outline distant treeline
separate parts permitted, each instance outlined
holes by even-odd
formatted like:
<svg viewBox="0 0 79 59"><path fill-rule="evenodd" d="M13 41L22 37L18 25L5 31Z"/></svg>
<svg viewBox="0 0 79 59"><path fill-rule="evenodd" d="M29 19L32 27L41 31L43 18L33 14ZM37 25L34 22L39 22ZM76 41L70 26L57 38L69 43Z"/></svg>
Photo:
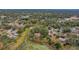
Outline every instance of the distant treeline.
<svg viewBox="0 0 79 59"><path fill-rule="evenodd" d="M10 12L14 13L12 12L16 13L15 12L19 13L23 13L24 11L24 13L29 12L42 12L47 13L45 12L54 13L64 13L75 14L79 14L79 9L0 9L0 12L8 12L6 13Z"/></svg>

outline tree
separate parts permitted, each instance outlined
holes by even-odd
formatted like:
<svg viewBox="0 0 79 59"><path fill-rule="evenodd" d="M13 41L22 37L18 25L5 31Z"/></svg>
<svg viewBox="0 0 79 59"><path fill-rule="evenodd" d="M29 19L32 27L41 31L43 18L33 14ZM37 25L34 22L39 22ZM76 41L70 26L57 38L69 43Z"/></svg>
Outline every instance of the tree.
<svg viewBox="0 0 79 59"><path fill-rule="evenodd" d="M64 27L63 29L63 33L66 33L71 32L70 28L68 27Z"/></svg>
<svg viewBox="0 0 79 59"><path fill-rule="evenodd" d="M31 38L34 38L34 34L36 33L40 33L41 35L40 39L41 37L41 39L46 37L47 35L48 37L48 31L47 27L39 26L34 27L30 32L29 35Z"/></svg>
<svg viewBox="0 0 79 59"><path fill-rule="evenodd" d="M55 46L55 47L58 51L61 47L61 44L60 43L56 43Z"/></svg>

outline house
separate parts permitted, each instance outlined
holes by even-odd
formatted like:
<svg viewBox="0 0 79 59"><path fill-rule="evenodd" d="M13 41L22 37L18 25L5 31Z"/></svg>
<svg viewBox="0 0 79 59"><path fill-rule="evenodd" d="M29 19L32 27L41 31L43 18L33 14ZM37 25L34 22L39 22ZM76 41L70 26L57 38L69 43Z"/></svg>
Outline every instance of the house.
<svg viewBox="0 0 79 59"><path fill-rule="evenodd" d="M17 30L9 29L7 32L7 36L10 38L16 38L18 35Z"/></svg>
<svg viewBox="0 0 79 59"><path fill-rule="evenodd" d="M4 31L4 29L0 29L0 32Z"/></svg>
<svg viewBox="0 0 79 59"><path fill-rule="evenodd" d="M41 35L42 34L38 32L38 33L33 34L35 35L35 38L40 38Z"/></svg>
<svg viewBox="0 0 79 59"><path fill-rule="evenodd" d="M70 19L73 20L79 20L79 17L77 16L71 16Z"/></svg>
<svg viewBox="0 0 79 59"><path fill-rule="evenodd" d="M14 25L14 23L8 23L8 25L13 27Z"/></svg>
<svg viewBox="0 0 79 59"><path fill-rule="evenodd" d="M64 18L65 21L70 21L79 20L79 17L77 16L70 16L72 17Z"/></svg>
<svg viewBox="0 0 79 59"><path fill-rule="evenodd" d="M59 36L59 41L64 44L66 41L68 39L63 36L61 36L60 38Z"/></svg>
<svg viewBox="0 0 79 59"><path fill-rule="evenodd" d="M55 34L57 35L57 33L58 29L56 29L52 28L48 30L48 35L51 36Z"/></svg>
<svg viewBox="0 0 79 59"><path fill-rule="evenodd" d="M8 16L2 15L1 14L0 18L3 19L7 17Z"/></svg>
<svg viewBox="0 0 79 59"><path fill-rule="evenodd" d="M33 41L37 43L38 43L42 42L40 41L41 33L40 32L36 32L35 34L34 32L34 40Z"/></svg>
<svg viewBox="0 0 79 59"><path fill-rule="evenodd" d="M48 30L48 35L51 36L53 35L53 31L52 30Z"/></svg>
<svg viewBox="0 0 79 59"><path fill-rule="evenodd" d="M79 35L79 27L73 27L75 28L71 28L71 32L77 35Z"/></svg>
<svg viewBox="0 0 79 59"><path fill-rule="evenodd" d="M26 16L20 16L20 19L23 19L21 20L26 19L30 17L29 15L24 15Z"/></svg>
<svg viewBox="0 0 79 59"><path fill-rule="evenodd" d="M65 21L69 21L71 19L69 18L64 18Z"/></svg>
<svg viewBox="0 0 79 59"><path fill-rule="evenodd" d="M21 22L17 20L18 21L12 22L11 22L7 25L14 27L15 28L19 28L17 29L22 28L24 28L24 23Z"/></svg>
<svg viewBox="0 0 79 59"><path fill-rule="evenodd" d="M0 35L3 35L3 33L5 30L4 29L0 29Z"/></svg>
<svg viewBox="0 0 79 59"><path fill-rule="evenodd" d="M30 27L30 30L34 29L32 28L34 27Z"/></svg>
<svg viewBox="0 0 79 59"><path fill-rule="evenodd" d="M19 28L23 28L24 26L24 24L22 23L15 23L15 27Z"/></svg>
<svg viewBox="0 0 79 59"><path fill-rule="evenodd" d="M17 20L14 22L14 26L17 28L24 28L24 23L18 20Z"/></svg>

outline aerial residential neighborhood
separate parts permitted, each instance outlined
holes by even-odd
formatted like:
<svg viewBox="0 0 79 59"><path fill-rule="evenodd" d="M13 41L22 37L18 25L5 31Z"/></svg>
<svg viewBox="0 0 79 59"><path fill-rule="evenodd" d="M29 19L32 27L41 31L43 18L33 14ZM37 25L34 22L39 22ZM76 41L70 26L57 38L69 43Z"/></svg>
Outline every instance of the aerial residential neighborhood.
<svg viewBox="0 0 79 59"><path fill-rule="evenodd" d="M0 49L3 50L76 50L74 49L78 50L79 48L79 10L75 11L77 10L70 10L74 12L70 12L69 14L68 10L61 10L61 11L64 11L64 12L60 12L60 11L60 10L55 10L52 9L52 12L49 8L49 10L25 10L27 9L23 10L19 10L13 9L15 10L10 10L4 9L6 10L1 10L0 15Z"/></svg>

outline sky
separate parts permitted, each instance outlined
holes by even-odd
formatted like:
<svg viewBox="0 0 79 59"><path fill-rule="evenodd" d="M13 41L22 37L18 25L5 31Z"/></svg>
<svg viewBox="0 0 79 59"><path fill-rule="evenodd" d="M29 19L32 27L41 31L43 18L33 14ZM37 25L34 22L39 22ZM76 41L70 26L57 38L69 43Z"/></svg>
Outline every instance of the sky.
<svg viewBox="0 0 79 59"><path fill-rule="evenodd" d="M0 0L0 9L79 9L79 0Z"/></svg>

